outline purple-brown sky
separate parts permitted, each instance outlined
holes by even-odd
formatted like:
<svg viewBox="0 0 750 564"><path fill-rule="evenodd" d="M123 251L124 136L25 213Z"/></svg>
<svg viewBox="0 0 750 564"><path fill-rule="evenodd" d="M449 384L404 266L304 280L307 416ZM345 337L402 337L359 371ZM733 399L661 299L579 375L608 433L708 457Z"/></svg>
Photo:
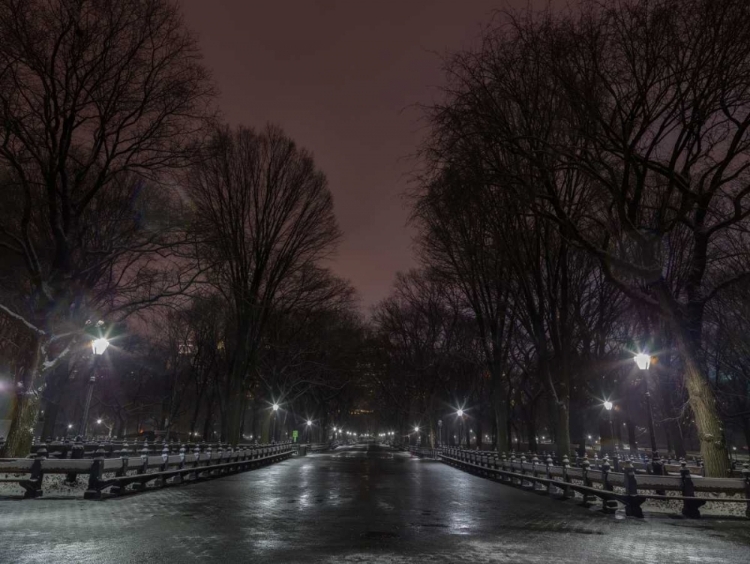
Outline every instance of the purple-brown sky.
<svg viewBox="0 0 750 564"><path fill-rule="evenodd" d="M365 309L388 294L396 272L414 266L413 250L403 197L408 173L414 168L412 156L424 130L414 105L437 99L443 79L440 56L472 44L494 9L503 6L498 0L278 0L261 2L242 0L180 0L188 26L199 33L205 58L221 90L220 107L228 122L258 126L270 121L281 125L298 143L314 153L318 166L326 173L335 199L336 214L344 234L333 268L338 274L352 281L360 293Z"/></svg>

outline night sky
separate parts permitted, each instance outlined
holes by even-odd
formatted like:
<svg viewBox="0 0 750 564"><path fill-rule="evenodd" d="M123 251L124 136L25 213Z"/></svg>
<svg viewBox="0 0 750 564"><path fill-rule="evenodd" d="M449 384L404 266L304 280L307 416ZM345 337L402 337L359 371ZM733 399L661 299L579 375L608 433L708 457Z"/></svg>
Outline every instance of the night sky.
<svg viewBox="0 0 750 564"><path fill-rule="evenodd" d="M188 26L199 33L206 64L212 69L221 94L219 105L227 122L258 126L270 121L281 125L299 144L314 153L318 166L326 173L334 196L336 213L344 236L332 268L357 286L365 310L388 294L396 272L415 266L410 230L406 225L408 213L403 198L408 173L416 167L412 156L425 129L415 104L436 100L444 80L440 56L473 44L483 24L489 23L493 11L503 5L499 0L383 0L295 1L249 2L245 0L180 0Z"/></svg>

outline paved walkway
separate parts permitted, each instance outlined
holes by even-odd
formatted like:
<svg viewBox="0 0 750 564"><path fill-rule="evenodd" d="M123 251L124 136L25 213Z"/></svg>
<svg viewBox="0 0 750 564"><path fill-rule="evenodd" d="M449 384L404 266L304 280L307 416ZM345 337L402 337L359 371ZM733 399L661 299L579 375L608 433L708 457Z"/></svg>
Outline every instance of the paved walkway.
<svg viewBox="0 0 750 564"><path fill-rule="evenodd" d="M750 522L735 520L688 521L663 516L639 520L610 516L476 477L433 461L427 461L371 446L354 448L289 460L274 466L213 481L98 502L60 500L0 501L0 563L170 563L174 562L271 563L435 562L468 563L492 562L561 564L566 562L719 564L750 562Z"/></svg>

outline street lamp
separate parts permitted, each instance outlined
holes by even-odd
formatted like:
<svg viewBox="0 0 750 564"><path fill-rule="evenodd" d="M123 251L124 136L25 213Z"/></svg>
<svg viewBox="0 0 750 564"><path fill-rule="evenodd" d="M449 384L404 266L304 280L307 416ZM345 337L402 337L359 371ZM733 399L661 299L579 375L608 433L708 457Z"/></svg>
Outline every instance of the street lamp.
<svg viewBox="0 0 750 564"><path fill-rule="evenodd" d="M104 354L110 343L107 338L102 337L92 341L92 350L95 355L100 355Z"/></svg>
<svg viewBox="0 0 750 564"><path fill-rule="evenodd" d="M605 400L603 404L604 407L607 412L608 416L610 431L610 436L611 452L612 456L614 456L616 451L615 445L615 441L614 428L612 416L613 403L609 400Z"/></svg>
<svg viewBox="0 0 750 564"><path fill-rule="evenodd" d="M645 353L640 353L634 356L634 360L640 370L648 370L650 366L651 360L651 356Z"/></svg>
<svg viewBox="0 0 750 564"><path fill-rule="evenodd" d="M272 425L272 431L271 442L275 444L276 431L276 427L277 415L279 408L279 404L275 402L272 405L273 418Z"/></svg>
<svg viewBox="0 0 750 564"><path fill-rule="evenodd" d="M87 432L88 418L91 401L93 394L94 385L96 380L96 374L99 361L109 345L108 339L101 337L93 340L91 343L94 356L94 363L88 385L87 397L84 408L83 418L81 426L81 434L84 438Z"/></svg>
<svg viewBox="0 0 750 564"><path fill-rule="evenodd" d="M463 409L459 408L456 413L457 416L459 420L458 445L460 449L462 439L463 437L463 419L464 413Z"/></svg>
<svg viewBox="0 0 750 564"><path fill-rule="evenodd" d="M640 370L644 371L644 377L645 395L647 411L647 418L652 454L652 466L655 474L661 474L662 470L658 462L656 462L658 455L655 434L652 408L651 404L647 373L651 362L651 356L645 353L640 353L634 356L634 360Z"/></svg>

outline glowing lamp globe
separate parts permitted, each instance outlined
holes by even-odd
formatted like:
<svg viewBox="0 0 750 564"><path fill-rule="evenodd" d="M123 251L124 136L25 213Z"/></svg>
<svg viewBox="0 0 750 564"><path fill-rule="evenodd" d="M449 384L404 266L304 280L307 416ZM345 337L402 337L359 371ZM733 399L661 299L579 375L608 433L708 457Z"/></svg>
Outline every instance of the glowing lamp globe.
<svg viewBox="0 0 750 564"><path fill-rule="evenodd" d="M644 353L640 353L634 356L634 360L640 370L648 370L651 362L651 358L650 355Z"/></svg>
<svg viewBox="0 0 750 564"><path fill-rule="evenodd" d="M109 341L105 338L101 337L92 341L92 350L95 355L101 355L105 352L109 345Z"/></svg>

